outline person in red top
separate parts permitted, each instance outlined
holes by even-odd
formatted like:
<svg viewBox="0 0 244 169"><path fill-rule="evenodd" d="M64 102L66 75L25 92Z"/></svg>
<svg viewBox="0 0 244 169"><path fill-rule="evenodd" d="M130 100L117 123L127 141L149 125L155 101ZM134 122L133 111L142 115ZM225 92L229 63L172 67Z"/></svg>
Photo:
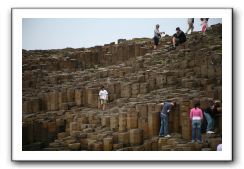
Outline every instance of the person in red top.
<svg viewBox="0 0 244 169"><path fill-rule="evenodd" d="M196 104L195 102L195 107L191 109L190 114L190 118L192 122L192 141L190 142L194 143L195 141L196 138L197 140L197 142L201 144L202 142L201 129L201 125L203 118L203 113L201 109L198 107L200 107L200 103L198 101Z"/></svg>

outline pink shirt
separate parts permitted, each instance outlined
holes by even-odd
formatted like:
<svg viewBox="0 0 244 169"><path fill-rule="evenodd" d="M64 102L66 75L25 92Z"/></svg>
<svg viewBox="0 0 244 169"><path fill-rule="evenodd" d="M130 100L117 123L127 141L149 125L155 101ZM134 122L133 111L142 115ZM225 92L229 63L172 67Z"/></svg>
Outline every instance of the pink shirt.
<svg viewBox="0 0 244 169"><path fill-rule="evenodd" d="M190 112L190 119L195 120L202 120L203 118L203 114L201 109L198 108L194 109L196 108L192 108Z"/></svg>

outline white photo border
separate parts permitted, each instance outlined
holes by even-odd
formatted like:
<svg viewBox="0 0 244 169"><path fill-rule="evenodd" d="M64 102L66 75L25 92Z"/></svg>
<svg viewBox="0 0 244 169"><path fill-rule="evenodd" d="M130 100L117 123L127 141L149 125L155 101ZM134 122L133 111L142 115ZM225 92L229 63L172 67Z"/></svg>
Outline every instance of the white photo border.
<svg viewBox="0 0 244 169"><path fill-rule="evenodd" d="M12 160L15 161L233 161L233 152L232 117L232 69L232 20L233 8L212 8L208 9L198 8L178 8L173 9L163 8L70 8L66 9L58 8L49 9L35 8L12 8L12 44L11 48L12 58L12 155ZM207 18L222 18L222 101L222 141L223 147L222 151L108 151L26 151L22 151L22 19L25 18L193 18L200 18L204 16Z"/></svg>

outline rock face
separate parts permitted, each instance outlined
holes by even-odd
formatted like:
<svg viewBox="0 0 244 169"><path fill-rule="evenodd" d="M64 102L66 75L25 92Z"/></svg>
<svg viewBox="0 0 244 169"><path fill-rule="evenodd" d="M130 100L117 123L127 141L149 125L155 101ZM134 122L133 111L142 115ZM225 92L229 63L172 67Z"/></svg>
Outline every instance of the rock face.
<svg viewBox="0 0 244 169"><path fill-rule="evenodd" d="M68 150L76 151L80 150L99 151L109 151L113 150L126 151L164 151L173 150L178 151L201 150L207 151L216 149L216 144L221 142L222 125L221 104L219 104L219 113L215 116L217 135L202 137L209 142L201 145L188 143L191 138L191 126L189 118L189 111L193 104L194 99L199 99L203 107L206 98L222 101L222 25L212 25L206 36L196 31L187 36L187 42L182 45L178 46L176 50L168 50L172 40L169 36L162 39L157 50L152 50L152 39L119 40L119 44L110 44L86 49L82 48L78 49L45 50L23 51L23 79L22 83L23 99L23 134L22 138L23 150L43 150L47 151ZM177 105L172 111L169 117L169 128L172 138L158 138L160 123L160 103L165 100L176 100ZM104 111L99 110L98 93L101 85L105 86L109 94L108 109Z"/></svg>

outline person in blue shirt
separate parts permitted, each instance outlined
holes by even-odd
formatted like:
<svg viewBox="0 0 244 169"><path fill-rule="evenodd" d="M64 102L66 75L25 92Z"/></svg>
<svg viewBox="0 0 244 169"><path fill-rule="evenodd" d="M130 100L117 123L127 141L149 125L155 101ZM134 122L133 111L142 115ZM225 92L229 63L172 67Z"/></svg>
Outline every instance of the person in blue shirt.
<svg viewBox="0 0 244 169"><path fill-rule="evenodd" d="M168 128L169 118L169 113L171 112L172 108L172 107L176 105L176 104L175 100L174 102L165 101L165 102L160 104L163 106L161 111L160 113L161 121L161 125L159 135L159 137L172 137L169 134Z"/></svg>

